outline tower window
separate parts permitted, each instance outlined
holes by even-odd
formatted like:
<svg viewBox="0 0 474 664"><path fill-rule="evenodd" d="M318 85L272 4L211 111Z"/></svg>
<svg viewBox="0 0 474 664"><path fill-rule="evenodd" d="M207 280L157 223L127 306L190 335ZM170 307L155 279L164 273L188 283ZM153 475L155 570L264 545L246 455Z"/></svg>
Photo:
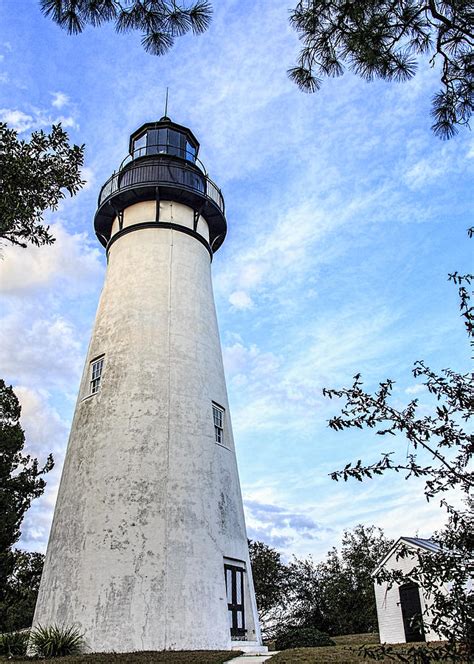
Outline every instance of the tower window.
<svg viewBox="0 0 474 664"><path fill-rule="evenodd" d="M98 392L100 385L102 373L104 358L102 357L91 362L91 371L90 390L90 394L94 394Z"/></svg>
<svg viewBox="0 0 474 664"><path fill-rule="evenodd" d="M213 402L212 406L215 437L215 442L220 444L224 444L224 409Z"/></svg>

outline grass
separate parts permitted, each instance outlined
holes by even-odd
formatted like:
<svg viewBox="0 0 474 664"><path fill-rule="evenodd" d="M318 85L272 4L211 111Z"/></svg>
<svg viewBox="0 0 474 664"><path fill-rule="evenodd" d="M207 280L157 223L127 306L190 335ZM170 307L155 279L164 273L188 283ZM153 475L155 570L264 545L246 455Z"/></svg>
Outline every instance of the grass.
<svg viewBox="0 0 474 664"><path fill-rule="evenodd" d="M241 654L241 652L235 651L167 651L165 652L146 652L124 653L99 653L69 656L47 661L56 662L59 664L223 664ZM15 659L15 664L30 664L39 660L25 659ZM13 661L0 657L0 662Z"/></svg>
<svg viewBox="0 0 474 664"><path fill-rule="evenodd" d="M363 662L351 648L357 649L360 645L379 644L379 637L378 633L363 634L347 635L331 637L336 644L335 646L331 646L314 648L304 648L290 649L282 651L271 659L271 664L305 664L309 663L314 664L320 663L329 664L333 663L342 664L354 664L354 662Z"/></svg>
<svg viewBox="0 0 474 664"><path fill-rule="evenodd" d="M337 644L336 646L313 648L301 648L282 651L270 659L271 664L340 664L369 663L373 660L364 659L358 656L357 651L360 645L377 645L379 642L377 634L363 634L359 635L351 635L339 637L332 637ZM393 649L401 653L406 652L415 645L414 643L393 645ZM434 647L439 646L439 643L420 643L418 647ZM379 662L394 664L394 658L385 658Z"/></svg>
<svg viewBox="0 0 474 664"><path fill-rule="evenodd" d="M354 647L358 647L362 645L380 644L379 635L376 631L375 633L367 633L344 635L340 636L336 636L330 637L335 641L336 645L348 645Z"/></svg>

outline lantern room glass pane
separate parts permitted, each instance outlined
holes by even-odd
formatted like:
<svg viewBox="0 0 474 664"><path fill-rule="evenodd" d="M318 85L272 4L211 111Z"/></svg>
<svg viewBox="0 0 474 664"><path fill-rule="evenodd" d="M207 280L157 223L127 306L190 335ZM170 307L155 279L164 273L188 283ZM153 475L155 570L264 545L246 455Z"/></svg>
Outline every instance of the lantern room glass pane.
<svg viewBox="0 0 474 664"><path fill-rule="evenodd" d="M186 159L190 161L194 162L196 158L196 149L194 145L192 145L188 140L186 143Z"/></svg>
<svg viewBox="0 0 474 664"><path fill-rule="evenodd" d="M159 153L166 153L167 151L168 134L168 130L166 129L159 129L157 133L157 148Z"/></svg>
<svg viewBox="0 0 474 664"><path fill-rule="evenodd" d="M147 135L148 134L144 133L134 141L134 145L133 149L135 158L141 156L145 154L146 143L147 139Z"/></svg>
<svg viewBox="0 0 474 664"><path fill-rule="evenodd" d="M147 155L152 155L158 153L158 130L150 129L147 133L147 149L146 151Z"/></svg>
<svg viewBox="0 0 474 664"><path fill-rule="evenodd" d="M179 133L173 130L169 130L168 135L168 142L169 144L168 149L168 153L175 156L182 156L181 145L182 140L184 137Z"/></svg>

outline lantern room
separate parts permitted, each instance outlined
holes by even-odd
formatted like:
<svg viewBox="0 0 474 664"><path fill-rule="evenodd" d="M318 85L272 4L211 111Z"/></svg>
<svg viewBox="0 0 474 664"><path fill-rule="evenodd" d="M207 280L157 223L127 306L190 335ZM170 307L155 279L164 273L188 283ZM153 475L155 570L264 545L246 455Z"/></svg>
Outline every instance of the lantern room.
<svg viewBox="0 0 474 664"><path fill-rule="evenodd" d="M199 143L190 129L171 121L169 117L165 116L156 122L145 123L130 135L129 153L101 189L94 223L97 236L102 245L107 248L112 239L112 227L115 219L121 219L126 208L138 202L156 201L156 213L152 219L142 220L147 224L153 221L153 226L157 228L170 225L160 220L160 201L174 201L189 207L194 215L193 234L196 230L200 216L204 219L209 230L206 245L211 256L221 245L224 240L227 228L224 201L221 191L208 176L205 168L198 158ZM115 232L114 242L120 235ZM119 224L120 233L124 230Z"/></svg>
<svg viewBox="0 0 474 664"><path fill-rule="evenodd" d="M171 156L180 158L192 163L196 163L197 154L199 149L199 143L191 131L187 128L172 122L168 117L164 116L157 122L144 124L131 135L129 149L132 159L136 159L141 157L166 154Z"/></svg>

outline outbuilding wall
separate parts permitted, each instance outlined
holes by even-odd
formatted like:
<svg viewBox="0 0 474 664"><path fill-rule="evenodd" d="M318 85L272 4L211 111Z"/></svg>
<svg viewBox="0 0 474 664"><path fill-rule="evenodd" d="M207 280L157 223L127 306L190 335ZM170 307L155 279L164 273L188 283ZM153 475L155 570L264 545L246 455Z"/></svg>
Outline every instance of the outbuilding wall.
<svg viewBox="0 0 474 664"><path fill-rule="evenodd" d="M380 639L381 643L406 643L402 611L400 600L400 584L393 584L390 588L387 582L379 583L375 582L375 593ZM401 542L385 562L383 568L390 570L399 570L409 577L410 573L417 562L416 549L404 543L409 548L413 548L413 555L397 559L397 554L402 546ZM424 620L430 621L429 601L421 585L419 591L421 607ZM440 640L440 635L425 627L425 641L435 641Z"/></svg>

